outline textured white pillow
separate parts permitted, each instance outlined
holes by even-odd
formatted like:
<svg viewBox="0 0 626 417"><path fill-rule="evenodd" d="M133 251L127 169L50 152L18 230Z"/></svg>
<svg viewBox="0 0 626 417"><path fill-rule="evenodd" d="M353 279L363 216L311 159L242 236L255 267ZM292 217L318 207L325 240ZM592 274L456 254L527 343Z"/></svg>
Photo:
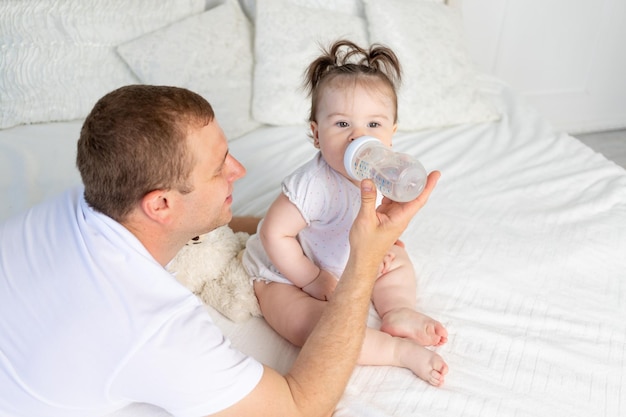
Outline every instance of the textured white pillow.
<svg viewBox="0 0 626 417"><path fill-rule="evenodd" d="M255 63L253 89L253 115L256 120L264 123L276 125L293 125L307 123L310 104L302 87L304 73L307 67L320 53L320 46L326 47L337 39L346 38L362 46L368 46L366 21L360 17L320 8L301 7L289 0L258 0L256 5L255 36Z"/></svg>
<svg viewBox="0 0 626 417"><path fill-rule="evenodd" d="M7 128L18 124L77 119L85 117L97 100L106 93L122 85L138 82L131 72L114 50L118 44L159 28L204 9L205 0L136 0L128 2L105 0L69 0L61 1L21 0L17 1L0 1L0 128Z"/></svg>
<svg viewBox="0 0 626 417"><path fill-rule="evenodd" d="M499 119L499 114L489 100L479 90L476 71L465 48L462 36L462 23L457 12L449 7L433 1L415 0L364 0L366 15L368 19L370 41L384 44L392 48L397 55L403 68L403 79L399 94L398 112L399 116L398 129L403 130L416 130L468 123L479 123Z"/></svg>
<svg viewBox="0 0 626 417"><path fill-rule="evenodd" d="M364 10L362 0L289 0L291 4L316 9L325 9L364 17ZM239 0L246 15L253 20L256 13L256 0ZM444 0L435 0L439 2Z"/></svg>
<svg viewBox="0 0 626 417"><path fill-rule="evenodd" d="M148 84L174 85L187 88L201 95L210 102L214 109L217 120L229 139L233 139L259 126L251 117L252 73L253 66L252 45L252 27L235 0L229 0L224 4L122 45L118 46L118 51L142 82Z"/></svg>

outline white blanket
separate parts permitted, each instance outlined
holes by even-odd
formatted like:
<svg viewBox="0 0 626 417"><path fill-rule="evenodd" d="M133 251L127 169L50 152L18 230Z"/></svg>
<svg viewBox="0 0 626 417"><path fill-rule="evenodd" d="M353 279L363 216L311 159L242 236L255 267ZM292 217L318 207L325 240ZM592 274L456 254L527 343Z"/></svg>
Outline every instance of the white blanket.
<svg viewBox="0 0 626 417"><path fill-rule="evenodd" d="M528 417L622 416L626 414L626 171L568 135L556 133L501 82L491 80L486 84L505 116L495 123L398 134L394 141L394 148L416 155L428 170L441 170L442 177L427 206L416 217L402 237L416 266L418 278L418 309L444 323L450 335L448 343L436 349L449 364L450 370L443 388L434 388L404 369L389 367L357 367L334 417L443 416ZM79 180L73 167L73 149L80 123L32 126L0 132L0 186L3 193L2 218ZM262 215L279 191L280 179L316 153L303 127L262 128L230 142L230 151L248 168L248 175L235 185L234 213ZM288 370L298 350L273 332L261 318L235 324L208 309L237 347L283 372ZM166 412L147 405L133 405L114 416L170 416ZM379 320L372 311L369 324L376 326Z"/></svg>
<svg viewBox="0 0 626 417"><path fill-rule="evenodd" d="M426 207L414 219L403 238L416 266L418 278L418 309L444 322L450 334L448 343L437 349L451 367L443 388L431 387L406 370L389 367L358 367L336 412L335 417L432 416L626 416L626 192L626 171L566 134L557 134L501 82L491 81L487 84L505 115L501 122L440 130L399 134L394 141L394 148L417 156L428 170L440 170L443 175ZM230 151L248 167L249 174L236 185L235 204L236 214L262 214L278 191L280 179L315 152L302 129L271 129L255 132L233 142ZM260 320L243 326L228 326L236 345L281 369L286 369L295 354L283 343L278 343ZM259 340L271 341L270 348Z"/></svg>

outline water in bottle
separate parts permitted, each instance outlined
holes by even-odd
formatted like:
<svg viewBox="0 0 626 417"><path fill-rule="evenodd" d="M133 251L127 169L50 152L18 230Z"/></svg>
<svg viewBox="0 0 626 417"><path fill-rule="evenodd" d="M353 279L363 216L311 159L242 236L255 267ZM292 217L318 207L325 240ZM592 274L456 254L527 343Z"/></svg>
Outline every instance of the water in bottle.
<svg viewBox="0 0 626 417"><path fill-rule="evenodd" d="M410 155L403 153L395 152L376 138L369 136L364 136L354 140L348 147L344 155L344 165L348 174L357 180L372 179L379 191L385 196L395 201L404 202L415 199L422 191L426 182L427 174L422 164Z"/></svg>

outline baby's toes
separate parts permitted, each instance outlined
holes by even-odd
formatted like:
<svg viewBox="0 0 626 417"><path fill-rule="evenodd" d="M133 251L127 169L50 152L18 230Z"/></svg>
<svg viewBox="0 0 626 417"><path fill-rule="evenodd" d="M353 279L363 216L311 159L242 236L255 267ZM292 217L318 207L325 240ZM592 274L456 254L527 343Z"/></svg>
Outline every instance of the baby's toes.
<svg viewBox="0 0 626 417"><path fill-rule="evenodd" d="M436 322L433 328L434 333L436 341L435 347L436 346L442 345L446 343L448 339L448 333L444 326L440 323Z"/></svg>
<svg viewBox="0 0 626 417"><path fill-rule="evenodd" d="M438 355L433 358L433 368L430 373L430 377L428 382L432 385L439 387L444 383L445 376L448 372L448 367L444 360Z"/></svg>
<svg viewBox="0 0 626 417"><path fill-rule="evenodd" d="M445 378L445 376L440 373L440 372L436 370L432 370L428 381L430 384L436 387L439 387L443 385Z"/></svg>

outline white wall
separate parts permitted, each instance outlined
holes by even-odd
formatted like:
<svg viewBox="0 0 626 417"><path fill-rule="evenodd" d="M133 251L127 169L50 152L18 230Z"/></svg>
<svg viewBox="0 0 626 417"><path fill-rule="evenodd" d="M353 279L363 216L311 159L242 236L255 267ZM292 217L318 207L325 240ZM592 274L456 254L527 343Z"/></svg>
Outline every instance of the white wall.
<svg viewBox="0 0 626 417"><path fill-rule="evenodd" d="M573 133L626 128L626 0L462 0L462 11L469 52L479 68L508 82L543 114L557 129Z"/></svg>

